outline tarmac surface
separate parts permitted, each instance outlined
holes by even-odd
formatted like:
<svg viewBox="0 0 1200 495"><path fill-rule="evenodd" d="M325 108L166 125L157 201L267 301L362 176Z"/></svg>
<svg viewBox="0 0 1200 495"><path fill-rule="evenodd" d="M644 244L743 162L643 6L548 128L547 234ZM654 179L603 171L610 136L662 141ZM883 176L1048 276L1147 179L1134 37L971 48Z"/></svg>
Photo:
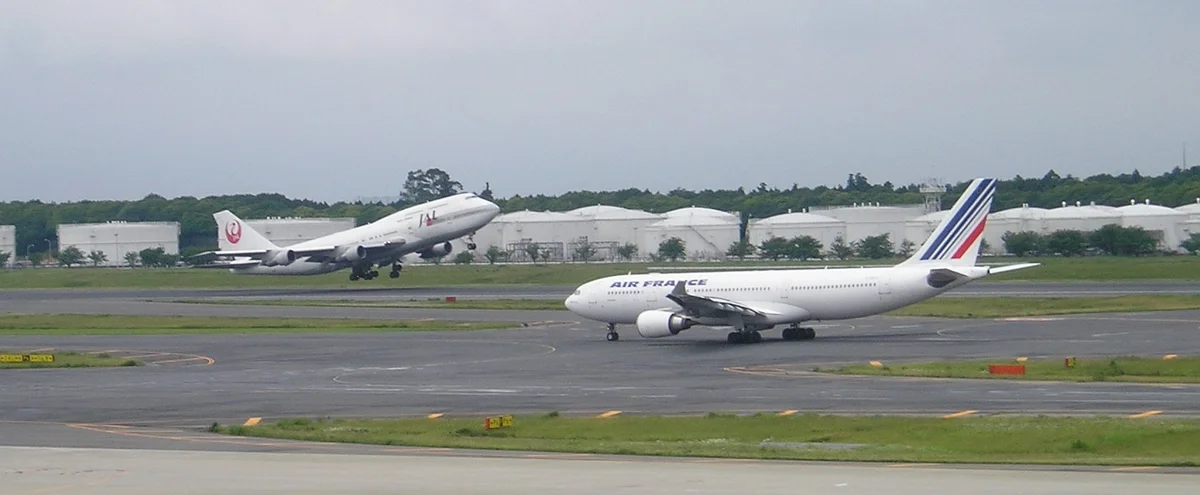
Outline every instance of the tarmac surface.
<svg viewBox="0 0 1200 495"><path fill-rule="evenodd" d="M400 488L422 493L504 493L522 491L701 493L729 492L795 493L798 485L842 493L927 493L930 482L959 493L1111 493L1115 492L1192 493L1198 479L1190 469L1175 474L1043 472L1045 468L1024 468L1019 477L994 468L948 469L943 466L912 469L860 465L644 459L379 448L222 437L201 431L209 423L238 424L251 417L340 416L472 415L556 411L566 414L641 413L773 412L793 409L808 412L946 414L1023 414L1200 415L1200 386L841 377L812 373L814 367L879 360L885 363L956 358L1030 359L1123 354L1200 354L1200 311L990 320L878 317L817 326L816 341L783 342L771 331L759 345L727 345L724 331L696 327L672 339L645 340L624 326L620 342L605 342L603 324L582 321L568 312L206 305L168 302L183 298L236 297L247 292L130 292L100 295L92 291L0 292L0 313L169 314L471 320L537 322L533 327L469 332L260 335L66 336L0 336L0 348L11 350L67 350L135 356L152 364L139 368L10 370L0 382L5 405L0 411L0 474L0 485L20 493L46 493L47 487L70 493L176 493L183 487L166 481L186 478L194 493L396 492ZM262 297L358 297L339 291L256 291ZM1184 291L1184 284L1147 284L1140 290ZM413 289L371 289L396 293Z"/></svg>

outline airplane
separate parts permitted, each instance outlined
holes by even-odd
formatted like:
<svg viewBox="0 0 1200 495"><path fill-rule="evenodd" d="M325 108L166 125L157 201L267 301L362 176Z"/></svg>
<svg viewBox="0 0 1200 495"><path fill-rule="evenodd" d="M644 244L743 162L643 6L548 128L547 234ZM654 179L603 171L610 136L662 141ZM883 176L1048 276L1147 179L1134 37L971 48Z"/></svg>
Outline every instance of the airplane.
<svg viewBox="0 0 1200 495"><path fill-rule="evenodd" d="M981 237L995 192L996 180L992 178L975 178L934 231L911 257L894 266L815 269L718 271L633 274L603 277L580 285L563 303L574 315L608 324L607 341L618 341L617 324L634 324L641 337L651 339L673 336L694 326L733 327L726 340L731 344L761 342L761 331L784 325L782 340L809 340L817 337L814 328L800 326L803 322L853 319L880 314L919 302L987 276L1037 266L1039 262L985 267L976 264Z"/></svg>
<svg viewBox="0 0 1200 495"><path fill-rule="evenodd" d="M452 250L451 240L467 236L469 249L474 250L473 234L500 214L499 206L472 193L466 192L438 199L398 211L374 222L285 247L278 246L247 225L232 212L225 210L212 214L219 228L218 250L201 253L194 257L213 255L233 260L199 266L203 268L228 268L231 273L257 275L316 275L351 268L350 281L371 280L380 274L373 268L391 265L390 278L399 278L401 257L415 253L422 258L436 258L448 255Z"/></svg>

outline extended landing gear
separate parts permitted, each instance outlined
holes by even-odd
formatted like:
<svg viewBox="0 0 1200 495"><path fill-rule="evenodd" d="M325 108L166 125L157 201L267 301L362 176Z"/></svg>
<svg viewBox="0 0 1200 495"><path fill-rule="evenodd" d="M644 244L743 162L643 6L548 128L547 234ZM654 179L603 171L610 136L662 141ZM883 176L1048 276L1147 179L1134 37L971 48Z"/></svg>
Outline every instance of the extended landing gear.
<svg viewBox="0 0 1200 495"><path fill-rule="evenodd" d="M606 336L606 340L610 342L614 342L619 340L619 335L616 331L616 325L611 323L608 326L608 332Z"/></svg>
<svg viewBox="0 0 1200 495"><path fill-rule="evenodd" d="M392 265L392 269L389 275L390 278L395 279L399 278L402 267L398 263Z"/></svg>
<svg viewBox="0 0 1200 495"><path fill-rule="evenodd" d="M379 276L379 272L377 270L354 267L349 277L351 281L356 281L360 279L367 280L371 280Z"/></svg>
<svg viewBox="0 0 1200 495"><path fill-rule="evenodd" d="M761 334L757 331L744 332L738 331L728 333L727 338L728 343L732 344L751 343L757 343L761 342L762 338Z"/></svg>
<svg viewBox="0 0 1200 495"><path fill-rule="evenodd" d="M782 336L785 341L798 340L811 340L815 338L815 330L812 328L790 327L782 330Z"/></svg>

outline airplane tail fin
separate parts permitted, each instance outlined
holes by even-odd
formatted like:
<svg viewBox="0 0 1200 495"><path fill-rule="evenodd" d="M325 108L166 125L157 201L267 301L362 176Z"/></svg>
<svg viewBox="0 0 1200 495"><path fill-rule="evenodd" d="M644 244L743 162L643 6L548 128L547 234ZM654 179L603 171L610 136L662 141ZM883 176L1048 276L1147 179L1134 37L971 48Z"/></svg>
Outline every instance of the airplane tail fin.
<svg viewBox="0 0 1200 495"><path fill-rule="evenodd" d="M978 255L983 232L995 192L996 180L992 178L977 178L971 182L965 191L930 236L911 257L900 264L934 263L963 266L975 265Z"/></svg>
<svg viewBox="0 0 1200 495"><path fill-rule="evenodd" d="M217 225L218 248L223 251L234 250L277 249L275 244L247 225L239 218L227 209L213 214L214 219Z"/></svg>

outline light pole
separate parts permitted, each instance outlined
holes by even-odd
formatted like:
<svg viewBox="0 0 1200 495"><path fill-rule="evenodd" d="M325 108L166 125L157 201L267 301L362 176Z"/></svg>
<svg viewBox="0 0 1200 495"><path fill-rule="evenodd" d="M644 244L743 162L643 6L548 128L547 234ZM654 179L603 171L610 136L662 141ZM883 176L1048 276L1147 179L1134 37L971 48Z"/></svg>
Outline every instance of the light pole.
<svg viewBox="0 0 1200 495"><path fill-rule="evenodd" d="M119 236L119 232L114 232L115 250L114 258L113 262L120 266L121 262L123 259L120 252Z"/></svg>
<svg viewBox="0 0 1200 495"><path fill-rule="evenodd" d="M53 250L52 243L50 239L43 239L46 241L48 248L48 254L52 256L53 254Z"/></svg>

